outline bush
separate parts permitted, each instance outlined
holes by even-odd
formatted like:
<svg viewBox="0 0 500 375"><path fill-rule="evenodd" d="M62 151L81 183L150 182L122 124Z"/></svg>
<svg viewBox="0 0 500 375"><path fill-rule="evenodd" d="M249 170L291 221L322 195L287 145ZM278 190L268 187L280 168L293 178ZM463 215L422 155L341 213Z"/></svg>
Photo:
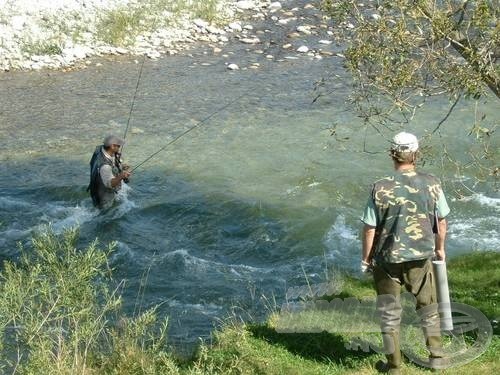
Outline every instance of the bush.
<svg viewBox="0 0 500 375"><path fill-rule="evenodd" d="M0 276L0 369L6 369L13 373L30 374L76 374L96 371L105 373L138 374L169 373L175 373L176 365L164 350L167 326L166 320L158 331L155 309L149 310L137 317L131 318L124 317L121 311L120 283L114 290L110 291L111 271L107 262L108 255L113 251L113 244L104 250L98 249L96 241L84 250L77 250L78 231L74 229L66 231L60 238L49 229L33 238L32 249L21 248L21 257L18 263L6 262Z"/></svg>

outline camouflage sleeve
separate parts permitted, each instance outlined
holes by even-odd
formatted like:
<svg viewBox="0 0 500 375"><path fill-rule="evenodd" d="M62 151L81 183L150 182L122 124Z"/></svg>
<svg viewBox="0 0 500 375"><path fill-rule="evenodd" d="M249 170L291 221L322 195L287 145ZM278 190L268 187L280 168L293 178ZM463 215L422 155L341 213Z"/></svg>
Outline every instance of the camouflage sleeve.
<svg viewBox="0 0 500 375"><path fill-rule="evenodd" d="M366 224L375 227L377 224L377 216L373 198L370 196L365 207L363 214L361 217L361 221Z"/></svg>
<svg viewBox="0 0 500 375"><path fill-rule="evenodd" d="M436 206L437 214L438 218L444 218L450 213L450 209L449 207L443 191L441 190L440 194L437 201Z"/></svg>

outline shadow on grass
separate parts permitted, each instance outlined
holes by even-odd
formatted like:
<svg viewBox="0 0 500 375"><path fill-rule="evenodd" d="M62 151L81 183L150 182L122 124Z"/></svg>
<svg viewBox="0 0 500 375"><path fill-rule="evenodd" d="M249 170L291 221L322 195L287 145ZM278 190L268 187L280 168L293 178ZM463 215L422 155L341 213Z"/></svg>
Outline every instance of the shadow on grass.
<svg viewBox="0 0 500 375"><path fill-rule="evenodd" d="M258 325L256 324L247 326L248 331L255 337L274 345L278 345L283 347L292 353L307 359L323 362L341 364L348 367L359 367L359 361L376 354L370 350L370 352L356 351L346 348L349 343L344 337L324 331L320 333L279 333L274 329L266 325Z"/></svg>

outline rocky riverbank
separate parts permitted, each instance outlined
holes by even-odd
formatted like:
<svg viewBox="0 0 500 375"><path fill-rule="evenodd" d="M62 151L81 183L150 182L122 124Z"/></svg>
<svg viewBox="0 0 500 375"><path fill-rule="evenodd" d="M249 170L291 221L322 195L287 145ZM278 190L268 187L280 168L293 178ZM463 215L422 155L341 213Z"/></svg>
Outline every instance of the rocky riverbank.
<svg viewBox="0 0 500 375"><path fill-rule="evenodd" d="M264 19L267 13L281 9L281 3L263 0L253 1L212 0L40 0L35 2L28 0L0 0L0 70L34 70L44 68L55 69L72 66L91 56L114 54L146 55L150 58L157 58L164 54L175 54L197 41L204 41L222 45L228 41L231 34L240 34L243 42L250 28L240 21L244 19ZM255 38L249 37L247 42L256 42Z"/></svg>
<svg viewBox="0 0 500 375"><path fill-rule="evenodd" d="M226 44L232 40L246 45L257 53L265 54L266 44L275 46L280 53L264 55L268 59L283 61L301 58L320 59L327 56L336 56L343 58L341 46L336 38L338 28L353 26L348 24L332 25L327 17L311 1L291 0L276 1L266 0L41 0L33 3L29 0L0 0L0 71L72 68L80 68L92 63L89 57L121 54L144 55L152 59L165 55L174 55L189 48L196 42L207 42L215 54L223 53ZM225 64L229 70L239 70L240 65L228 60ZM250 68L257 68L259 64L253 64Z"/></svg>

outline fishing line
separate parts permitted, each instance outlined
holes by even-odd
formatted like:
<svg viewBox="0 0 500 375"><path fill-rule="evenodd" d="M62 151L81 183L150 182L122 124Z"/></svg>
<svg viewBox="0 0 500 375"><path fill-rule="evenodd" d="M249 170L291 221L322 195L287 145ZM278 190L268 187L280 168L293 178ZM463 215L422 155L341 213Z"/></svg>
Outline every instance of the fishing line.
<svg viewBox="0 0 500 375"><path fill-rule="evenodd" d="M132 168L131 173L141 166L174 143L184 136L202 125L213 117L217 114L223 111L238 101L249 93L253 88L247 90L242 94L237 97L217 110L198 122L193 126L188 129L179 135L155 152L149 156L144 160L137 165ZM272 36L271 36L268 43L268 47L262 53L260 59L256 59L258 61L264 57L271 48L274 43L272 41ZM248 81L251 79L249 77Z"/></svg>
<svg viewBox="0 0 500 375"><path fill-rule="evenodd" d="M188 129L176 137L171 141L161 148L152 154L150 156L134 167L132 168L131 172L132 172L144 164L158 154L164 150L169 146L190 132L199 127L214 116L227 108L238 101L244 96L247 95L248 91L246 91L235 99L231 101L225 105L198 122L198 123Z"/></svg>

